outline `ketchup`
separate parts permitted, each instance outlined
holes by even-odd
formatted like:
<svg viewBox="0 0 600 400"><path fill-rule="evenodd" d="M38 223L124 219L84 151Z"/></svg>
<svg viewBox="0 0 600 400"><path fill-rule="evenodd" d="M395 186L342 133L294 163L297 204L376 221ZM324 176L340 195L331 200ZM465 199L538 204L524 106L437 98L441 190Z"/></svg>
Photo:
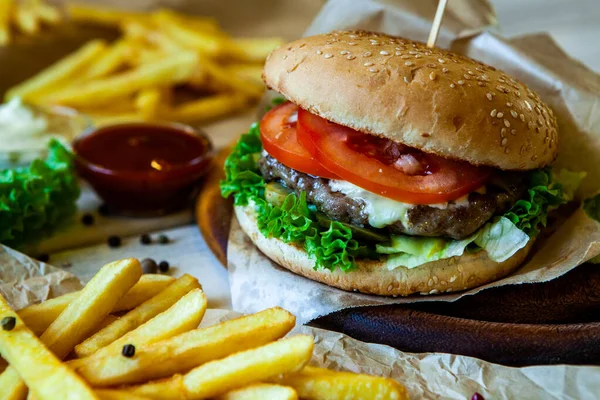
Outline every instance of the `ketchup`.
<svg viewBox="0 0 600 400"><path fill-rule="evenodd" d="M130 123L102 127L83 136L75 142L76 163L79 174L88 181L111 210L122 214L143 216L164 214L187 205L203 175L207 172L212 155L212 145L206 136L185 125L174 124Z"/></svg>

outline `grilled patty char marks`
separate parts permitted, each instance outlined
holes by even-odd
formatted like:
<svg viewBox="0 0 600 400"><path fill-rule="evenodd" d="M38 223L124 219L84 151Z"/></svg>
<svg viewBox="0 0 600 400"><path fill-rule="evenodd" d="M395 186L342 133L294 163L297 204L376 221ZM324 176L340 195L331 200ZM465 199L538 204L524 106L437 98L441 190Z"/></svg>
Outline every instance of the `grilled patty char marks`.
<svg viewBox="0 0 600 400"><path fill-rule="evenodd" d="M492 216L507 209L523 195L526 189L525 181L526 173L514 173L505 171L492 178L486 186L486 193L473 192L468 195L468 205L450 203L445 209L423 205L416 205L408 210L405 223L398 221L382 229L389 233L433 237L444 236L454 239L462 239L473 233L489 220ZM258 162L261 172L266 181L279 181L296 193L306 192L307 200L315 205L331 219L356 225L362 227L369 227L368 216L364 211L364 203L359 199L353 199L340 192L332 191L328 179L311 176L287 167L272 157L263 153Z"/></svg>

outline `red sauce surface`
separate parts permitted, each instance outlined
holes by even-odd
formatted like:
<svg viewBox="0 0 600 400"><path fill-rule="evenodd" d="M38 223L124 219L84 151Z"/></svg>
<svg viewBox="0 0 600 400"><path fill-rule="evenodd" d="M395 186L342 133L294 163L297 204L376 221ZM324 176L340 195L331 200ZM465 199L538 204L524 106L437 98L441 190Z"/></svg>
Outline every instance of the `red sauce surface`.
<svg viewBox="0 0 600 400"><path fill-rule="evenodd" d="M90 162L111 170L130 171L165 171L190 162L199 157L203 156L208 150L208 145L202 137L195 137L178 129L158 125L154 126L130 124L132 125L122 125L101 129L82 139L78 144L77 149L78 153Z"/></svg>

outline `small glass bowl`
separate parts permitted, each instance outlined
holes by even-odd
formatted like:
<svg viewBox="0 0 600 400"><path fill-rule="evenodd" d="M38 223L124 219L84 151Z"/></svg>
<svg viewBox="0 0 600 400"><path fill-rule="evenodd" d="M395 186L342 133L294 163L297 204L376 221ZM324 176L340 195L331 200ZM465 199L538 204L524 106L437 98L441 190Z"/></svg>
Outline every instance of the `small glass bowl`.
<svg viewBox="0 0 600 400"><path fill-rule="evenodd" d="M56 136L67 148L71 149L71 144L74 139L83 132L90 130L93 126L92 120L85 115L71 108L60 106L49 106L27 105L36 117L42 117L46 119L47 123L47 132ZM24 167L28 166L34 159L45 159L48 153L48 142L35 149L13 149L6 151L0 150L0 170L9 168Z"/></svg>

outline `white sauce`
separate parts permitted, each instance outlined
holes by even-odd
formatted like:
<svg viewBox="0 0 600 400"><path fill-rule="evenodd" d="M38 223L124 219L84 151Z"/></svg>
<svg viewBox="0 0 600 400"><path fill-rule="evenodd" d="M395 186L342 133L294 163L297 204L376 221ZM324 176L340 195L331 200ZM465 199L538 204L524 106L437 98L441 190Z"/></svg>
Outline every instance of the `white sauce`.
<svg viewBox="0 0 600 400"><path fill-rule="evenodd" d="M407 220L407 211L417 205L400 202L390 199L363 189L346 181L340 180L330 180L329 185L333 191L342 193L352 198L361 200L364 204L364 212L368 215L369 223L372 227L381 228L393 224L400 220L404 225ZM468 194L453 201L453 203L459 206L468 206ZM444 209L448 208L449 202L444 203L428 204L429 207ZM485 193L485 186L481 186L477 191L479 193Z"/></svg>
<svg viewBox="0 0 600 400"><path fill-rule="evenodd" d="M50 134L47 130L48 126L46 119L35 115L32 110L25 106L20 99L16 98L9 102L0 106L0 150L5 151L25 151L30 150L35 151L47 148L50 138L58 136Z"/></svg>

